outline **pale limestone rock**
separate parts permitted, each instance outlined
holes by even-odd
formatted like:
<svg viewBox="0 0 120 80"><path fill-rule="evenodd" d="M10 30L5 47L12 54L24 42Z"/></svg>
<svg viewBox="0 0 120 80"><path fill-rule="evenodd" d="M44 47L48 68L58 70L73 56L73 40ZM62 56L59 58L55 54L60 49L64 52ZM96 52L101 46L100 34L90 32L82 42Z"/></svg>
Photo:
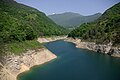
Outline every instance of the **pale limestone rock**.
<svg viewBox="0 0 120 80"><path fill-rule="evenodd" d="M6 58L6 62L5 60L6 64L4 65L0 64L1 67L0 72L0 80L16 80L17 75L25 71L30 69L30 67L37 65L39 65L49 61L56 58L57 56L53 54L53 53L46 49L40 49L36 51L34 50L30 50L22 55L20 56L18 56L12 55L4 57Z"/></svg>
<svg viewBox="0 0 120 80"><path fill-rule="evenodd" d="M81 42L81 40L79 39L68 38L64 41L66 41L70 42L75 43L77 48L81 48L95 51L96 52L105 53L103 54L108 54L115 57L120 57L120 48L116 47L112 47L112 42L108 43L107 45L103 44L97 44L93 42Z"/></svg>

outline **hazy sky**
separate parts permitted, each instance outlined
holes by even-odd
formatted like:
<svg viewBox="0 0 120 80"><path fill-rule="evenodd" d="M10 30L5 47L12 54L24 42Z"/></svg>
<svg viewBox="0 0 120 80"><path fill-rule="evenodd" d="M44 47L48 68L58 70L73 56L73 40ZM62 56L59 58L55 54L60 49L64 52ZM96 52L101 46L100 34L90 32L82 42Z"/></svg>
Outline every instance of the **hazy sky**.
<svg viewBox="0 0 120 80"><path fill-rule="evenodd" d="M120 2L120 0L16 0L17 2L25 4L35 8L47 14L48 15L54 13L59 13L68 12L72 12L79 13L83 15L89 15L94 14L99 12L103 13L104 11L112 6L117 3Z"/></svg>

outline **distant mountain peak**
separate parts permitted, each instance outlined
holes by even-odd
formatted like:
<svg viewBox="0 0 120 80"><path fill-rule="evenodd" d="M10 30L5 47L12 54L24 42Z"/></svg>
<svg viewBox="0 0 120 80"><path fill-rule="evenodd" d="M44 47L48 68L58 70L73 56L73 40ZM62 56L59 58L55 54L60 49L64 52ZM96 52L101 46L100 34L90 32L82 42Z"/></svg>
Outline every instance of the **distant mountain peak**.
<svg viewBox="0 0 120 80"><path fill-rule="evenodd" d="M78 13L70 12L65 12L63 13L55 13L53 14L52 12L52 15L48 15L48 16L59 15L73 15L80 16L84 16Z"/></svg>
<svg viewBox="0 0 120 80"><path fill-rule="evenodd" d="M47 16L52 19L56 24L63 26L69 26L67 27L71 26L69 27L74 26L78 26L83 23L91 22L99 18L102 14L101 13L97 13L92 15L86 16L84 16L78 13L70 12L66 12L57 14L49 15Z"/></svg>
<svg viewBox="0 0 120 80"><path fill-rule="evenodd" d="M81 14L73 12L65 12L62 14L72 14L81 15Z"/></svg>

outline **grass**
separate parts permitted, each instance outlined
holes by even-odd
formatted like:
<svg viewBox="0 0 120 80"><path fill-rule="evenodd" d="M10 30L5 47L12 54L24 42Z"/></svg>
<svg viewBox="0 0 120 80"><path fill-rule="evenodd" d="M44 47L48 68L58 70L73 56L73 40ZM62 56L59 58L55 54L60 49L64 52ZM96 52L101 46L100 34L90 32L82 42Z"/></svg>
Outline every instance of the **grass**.
<svg viewBox="0 0 120 80"><path fill-rule="evenodd" d="M27 50L31 50L41 48L43 48L43 45L39 43L39 42L35 40L33 40L29 41L17 42L7 44L3 47L7 49L0 48L0 51L2 52L6 52L2 50L7 50L7 51L12 53L13 54L18 55L23 53L27 51ZM1 54L2 54L3 53L1 53Z"/></svg>

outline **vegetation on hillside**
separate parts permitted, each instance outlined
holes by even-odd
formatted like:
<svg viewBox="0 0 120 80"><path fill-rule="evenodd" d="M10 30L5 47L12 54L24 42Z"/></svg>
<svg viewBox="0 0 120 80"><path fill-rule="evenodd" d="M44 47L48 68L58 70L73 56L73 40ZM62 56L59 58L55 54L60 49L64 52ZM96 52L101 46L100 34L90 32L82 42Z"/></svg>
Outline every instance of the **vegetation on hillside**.
<svg viewBox="0 0 120 80"><path fill-rule="evenodd" d="M83 24L79 27L70 32L68 36L71 37L79 37L84 40L91 41L93 41L97 43L105 44L111 42L115 45L120 45L120 3L119 3L115 5L109 9L105 11L105 13L96 21L92 23L89 23Z"/></svg>
<svg viewBox="0 0 120 80"><path fill-rule="evenodd" d="M15 53L13 54L17 55L21 55L20 54L27 51L28 50L33 50L45 47L36 40L28 40L26 41L20 42L8 43L1 46L0 47L1 48L0 51L0 55L8 55L8 53L11 54ZM2 50L3 49L5 50Z"/></svg>
<svg viewBox="0 0 120 80"><path fill-rule="evenodd" d="M0 42L5 42L17 40L18 41L32 40L38 37L39 36L45 36L58 35L62 35L66 33L65 29L57 25L51 20L43 13L33 8L26 6L22 4L18 4L18 3L12 0L1 0L0 3Z"/></svg>
<svg viewBox="0 0 120 80"><path fill-rule="evenodd" d="M77 27L83 23L92 22L97 19L101 16L101 13L97 13L93 15L85 16L81 15L77 13L67 12L64 13L51 15L47 16L50 18L55 22L60 25L66 27L66 28Z"/></svg>
<svg viewBox="0 0 120 80"><path fill-rule="evenodd" d="M14 46L16 43L16 51L17 49L21 49L17 47L20 47L18 42L22 42L20 43L25 44L27 43L23 42L24 41L29 40L33 40L33 41L34 42L30 43L31 45L29 45L28 48L29 50L29 46L36 43L34 40L35 39L39 37L40 36L50 36L55 35L55 36L67 34L67 30L65 28L61 27L56 24L43 13L33 8L18 3L13 0L0 0L0 45L2 48L0 48L0 52L1 51L5 50L3 48L2 46L4 46L8 44L14 45L12 46L15 48ZM15 50L12 50L12 52L15 52ZM19 52L24 51L22 50L18 51ZM17 46L16 41L18 44Z"/></svg>

